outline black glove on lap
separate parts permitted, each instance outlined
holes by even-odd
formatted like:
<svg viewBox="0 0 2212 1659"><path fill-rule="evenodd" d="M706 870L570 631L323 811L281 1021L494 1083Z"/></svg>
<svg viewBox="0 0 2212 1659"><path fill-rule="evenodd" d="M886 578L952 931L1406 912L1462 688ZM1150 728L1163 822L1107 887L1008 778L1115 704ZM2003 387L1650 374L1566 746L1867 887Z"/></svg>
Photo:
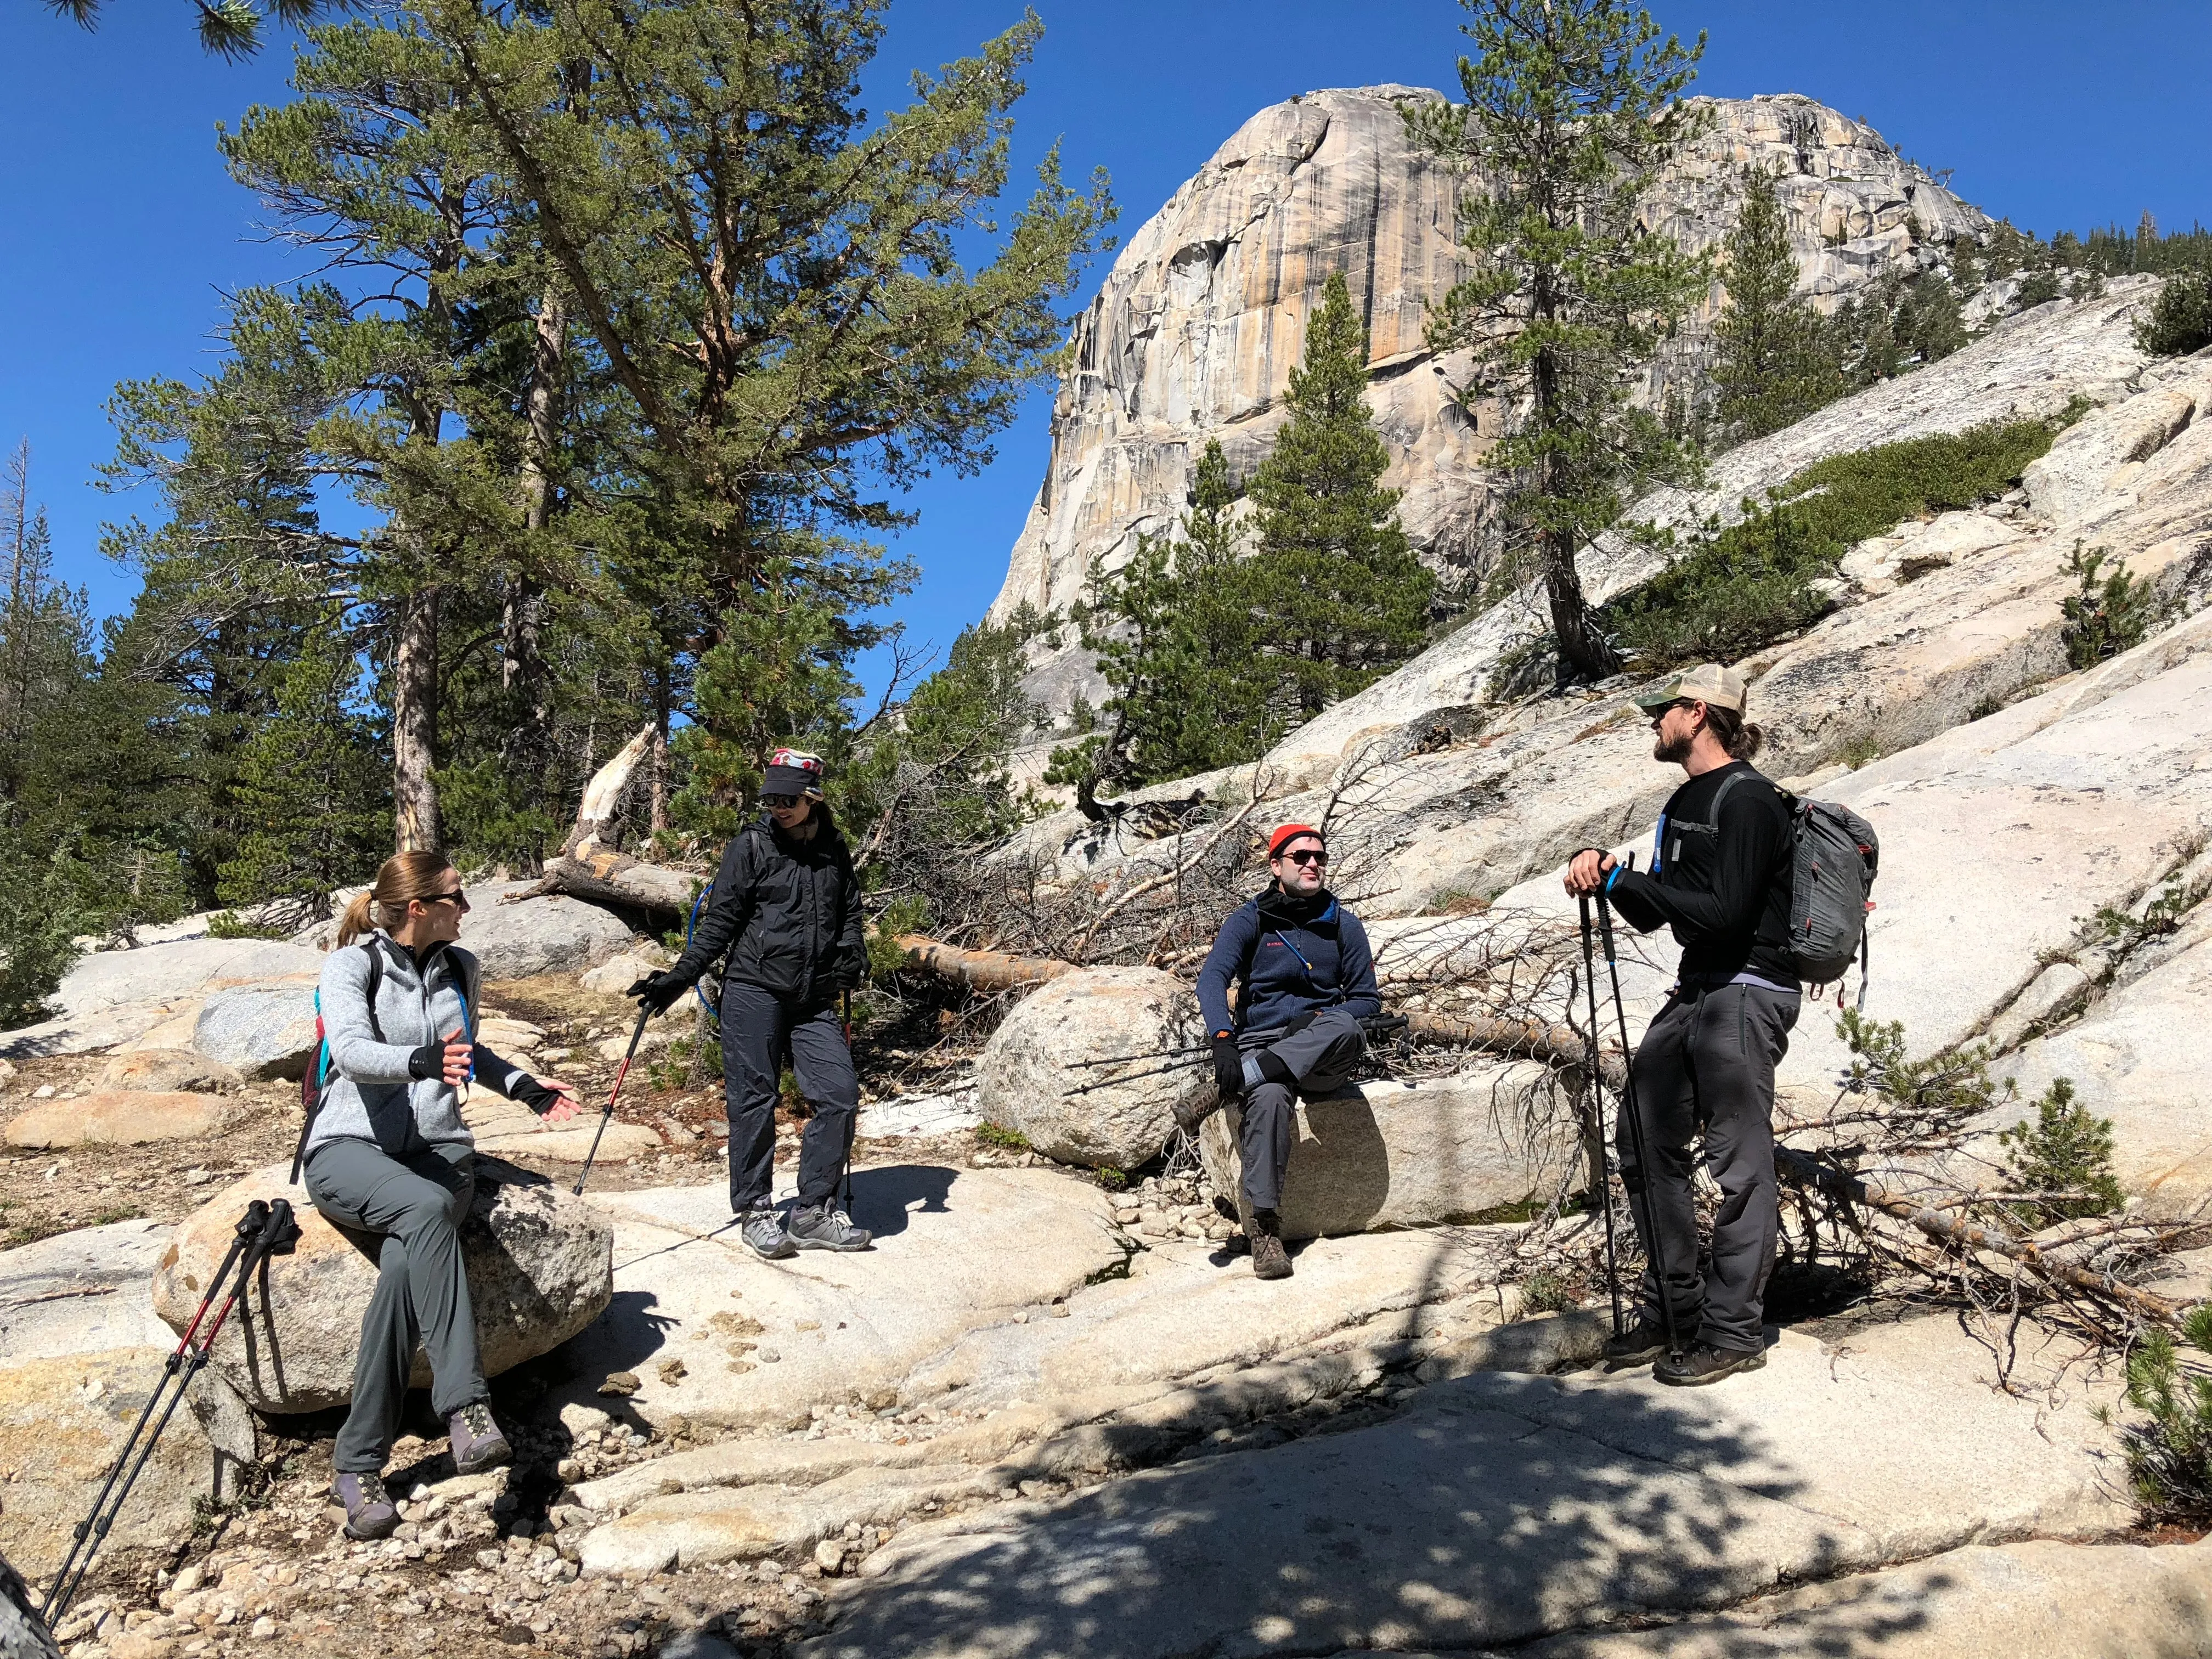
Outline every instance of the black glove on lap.
<svg viewBox="0 0 2212 1659"><path fill-rule="evenodd" d="M1213 1068L1218 1089L1224 1103L1241 1098L1243 1091L1243 1073L1242 1054L1233 1034L1216 1034L1211 1039Z"/></svg>
<svg viewBox="0 0 2212 1659"><path fill-rule="evenodd" d="M679 1000L687 988L685 982L667 972L659 972L640 979L630 986L624 994L638 1000L654 1015L664 1013Z"/></svg>
<svg viewBox="0 0 2212 1659"><path fill-rule="evenodd" d="M414 1080L427 1080L443 1078L446 1041L439 1037L420 1046L410 1054L409 1075Z"/></svg>

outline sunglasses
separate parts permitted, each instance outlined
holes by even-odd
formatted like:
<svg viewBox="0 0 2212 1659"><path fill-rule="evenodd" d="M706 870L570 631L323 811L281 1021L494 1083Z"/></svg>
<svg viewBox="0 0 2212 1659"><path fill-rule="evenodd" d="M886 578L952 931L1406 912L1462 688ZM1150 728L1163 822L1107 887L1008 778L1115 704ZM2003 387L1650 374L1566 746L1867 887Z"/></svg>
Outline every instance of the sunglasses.
<svg viewBox="0 0 2212 1659"><path fill-rule="evenodd" d="M1301 848L1291 851L1281 856L1300 867L1309 865L1326 865L1329 860L1326 850Z"/></svg>
<svg viewBox="0 0 2212 1659"><path fill-rule="evenodd" d="M763 794L761 798L763 805L771 809L787 809L794 805L800 798L792 794Z"/></svg>
<svg viewBox="0 0 2212 1659"><path fill-rule="evenodd" d="M1647 717L1650 722L1656 725L1665 718L1667 714L1677 708L1688 708L1695 706L1694 700L1678 699L1649 710Z"/></svg>
<svg viewBox="0 0 2212 1659"><path fill-rule="evenodd" d="M453 902L463 908L470 908L465 895L461 890L453 890L450 891L422 896L420 902L427 905L438 903Z"/></svg>

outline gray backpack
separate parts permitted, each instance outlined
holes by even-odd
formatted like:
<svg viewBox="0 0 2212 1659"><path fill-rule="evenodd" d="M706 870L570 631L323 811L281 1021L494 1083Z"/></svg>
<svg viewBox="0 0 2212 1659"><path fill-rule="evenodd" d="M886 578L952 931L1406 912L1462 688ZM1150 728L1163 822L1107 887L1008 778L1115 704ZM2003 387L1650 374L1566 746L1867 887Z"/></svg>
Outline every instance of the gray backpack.
<svg viewBox="0 0 2212 1659"><path fill-rule="evenodd" d="M1794 850L1788 950L1799 977L1817 988L1841 981L1856 956L1862 969L1856 1004L1863 1008L1868 977L1867 915L1871 908L1869 895L1878 869L1879 848L1877 834L1869 822L1839 804L1790 797ZM1723 782L1711 812L1716 824L1727 794L1746 774L1739 773Z"/></svg>

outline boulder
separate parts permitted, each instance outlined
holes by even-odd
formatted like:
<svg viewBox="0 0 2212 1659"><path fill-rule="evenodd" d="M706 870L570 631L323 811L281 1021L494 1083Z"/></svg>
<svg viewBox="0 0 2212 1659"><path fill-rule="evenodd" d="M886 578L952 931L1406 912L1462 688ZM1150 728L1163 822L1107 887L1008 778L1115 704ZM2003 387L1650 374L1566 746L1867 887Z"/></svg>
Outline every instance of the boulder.
<svg viewBox="0 0 2212 1659"><path fill-rule="evenodd" d="M1094 968L1067 974L1037 988L1000 1024L977 1064L977 1109L987 1121L1023 1134L1037 1152L1060 1162L1095 1167L1137 1168L1154 1158L1175 1131L1173 1108L1177 1102L1212 1097L1214 1088L1211 1066L1199 1061L1161 1071L1167 1051L1203 1045L1205 1032L1194 994L1170 974L1146 968ZM1115 1065L1084 1065L1112 1058Z"/></svg>
<svg viewBox="0 0 2212 1659"><path fill-rule="evenodd" d="M138 1048L118 1053L105 1067L99 1080L102 1088L129 1091L219 1092L237 1088L244 1080L235 1068L187 1048Z"/></svg>
<svg viewBox="0 0 2212 1659"><path fill-rule="evenodd" d="M526 891L534 883L510 882L475 884L465 889L471 908L463 925L460 944L477 956L487 981L519 979L545 973L579 973L627 951L633 942L631 928L607 910L571 897L548 896L502 902L509 896Z"/></svg>
<svg viewBox="0 0 2212 1659"><path fill-rule="evenodd" d="M151 1278L173 1230L166 1224L140 1218L62 1233L0 1253L0 1364L67 1354L173 1345L173 1339L151 1309Z"/></svg>
<svg viewBox="0 0 2212 1659"><path fill-rule="evenodd" d="M2021 481L2038 514L2057 525L2069 526L2094 515L2118 486L2128 481L2122 470L2144 461L2183 433L2200 413L2200 401L2212 401L2212 384L2201 383L2151 389L2118 405L2092 413L2058 437L2049 453L2027 466Z"/></svg>
<svg viewBox="0 0 2212 1659"><path fill-rule="evenodd" d="M319 1046L315 982L306 978L228 988L208 997L195 1022L192 1044L197 1053L232 1067L245 1077L254 1079L296 1079L303 1075Z"/></svg>
<svg viewBox="0 0 2212 1659"><path fill-rule="evenodd" d="M82 1015L130 1006L174 1003L226 986L320 975L323 952L290 944L260 940L203 938L97 954L82 959L64 976L52 1001L66 1013Z"/></svg>
<svg viewBox="0 0 2212 1659"><path fill-rule="evenodd" d="M273 1413L312 1413L349 1400L360 1325L376 1283L375 1240L343 1231L322 1217L289 1182L289 1161L269 1166L228 1186L180 1224L154 1277L154 1306L173 1329L183 1330L229 1243L238 1218L250 1199L291 1199L302 1233L294 1253L273 1259L245 1317L234 1317L217 1345L213 1365L254 1407ZM479 1158L476 1199L462 1233L483 1370L492 1376L544 1352L589 1326L606 1308L612 1293L612 1231L601 1212L542 1178L489 1158ZM418 1354L413 1382L428 1386L428 1366Z"/></svg>
<svg viewBox="0 0 2212 1659"><path fill-rule="evenodd" d="M87 1096L40 1102L9 1122L4 1137L8 1146L38 1150L88 1146L131 1146L203 1138L224 1129L234 1115L231 1103L215 1095L195 1092L101 1090Z"/></svg>
<svg viewBox="0 0 2212 1659"><path fill-rule="evenodd" d="M1547 1067L1532 1061L1482 1062L1450 1078L1367 1082L1340 1096L1303 1103L1297 1138L1291 1154L1280 1213L1283 1234L1292 1240L1464 1222L1551 1194L1577 1154L1572 1100ZM1249 1221L1230 1110L1209 1117L1199 1139L1207 1172L1217 1193L1235 1195L1242 1218Z"/></svg>
<svg viewBox="0 0 2212 1659"><path fill-rule="evenodd" d="M0 1365L0 1480L5 1480L5 1502L0 1505L0 1553L27 1577L39 1582L58 1568L74 1528L91 1510L114 1455L164 1374L168 1346L144 1346L14 1359ZM112 1566L130 1550L166 1550L189 1538L196 1501L216 1497L215 1481L223 1467L201 1417L217 1412L219 1387L203 1377L169 1422L102 1547L101 1563Z"/></svg>
<svg viewBox="0 0 2212 1659"><path fill-rule="evenodd" d="M632 983L671 964L673 959L666 951L649 945L634 945L631 948L591 968L580 975L580 982L585 989L614 996L623 995Z"/></svg>

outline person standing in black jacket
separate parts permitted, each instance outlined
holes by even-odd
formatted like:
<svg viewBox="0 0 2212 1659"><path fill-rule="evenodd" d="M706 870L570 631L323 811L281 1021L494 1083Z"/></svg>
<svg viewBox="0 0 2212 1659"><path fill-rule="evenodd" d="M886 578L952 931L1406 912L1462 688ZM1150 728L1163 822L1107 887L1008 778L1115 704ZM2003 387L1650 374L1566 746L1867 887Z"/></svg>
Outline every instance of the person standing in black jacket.
<svg viewBox="0 0 2212 1659"><path fill-rule="evenodd" d="M1688 776L1659 816L1649 872L1632 871L1595 848L1577 853L1565 878L1571 895L1603 894L1626 921L1644 933L1668 924L1682 950L1678 981L1635 1052L1631 1075L1650 1170L1638 1168L1628 1133L1616 1137L1624 1182L1640 1235L1649 1210L1669 1281L1662 1289L1648 1266L1640 1289L1638 1324L1607 1347L1616 1366L1656 1358L1655 1375L1663 1382L1695 1387L1765 1364L1763 1297L1779 1232L1772 1128L1775 1073L1800 1011L1801 990L1787 947L1794 844L1790 799L1748 763L1761 744L1760 729L1745 721L1746 681L1733 670L1711 663L1671 677L1638 702L1654 723L1656 760L1680 764ZM1702 1130L1706 1166L1720 1190L1709 1267L1701 1274L1692 1187L1692 1140ZM1659 1358L1666 1346L1662 1293L1680 1333L1696 1337L1680 1358Z"/></svg>
<svg viewBox="0 0 2212 1659"><path fill-rule="evenodd" d="M854 1252L869 1247L872 1237L835 1207L835 1188L849 1156L858 1104L857 1082L837 1003L866 978L866 954L858 880L850 853L823 798L823 763L814 755L781 748L769 759L762 798L764 812L726 846L707 909L683 955L671 969L635 982L629 994L662 1012L726 954L720 1002L721 1047L728 1124L731 1202L747 1245L770 1260L791 1256L799 1248ZM771 1205L775 1115L781 1066L787 1055L812 1111L802 1138L796 1200L787 1226Z"/></svg>

